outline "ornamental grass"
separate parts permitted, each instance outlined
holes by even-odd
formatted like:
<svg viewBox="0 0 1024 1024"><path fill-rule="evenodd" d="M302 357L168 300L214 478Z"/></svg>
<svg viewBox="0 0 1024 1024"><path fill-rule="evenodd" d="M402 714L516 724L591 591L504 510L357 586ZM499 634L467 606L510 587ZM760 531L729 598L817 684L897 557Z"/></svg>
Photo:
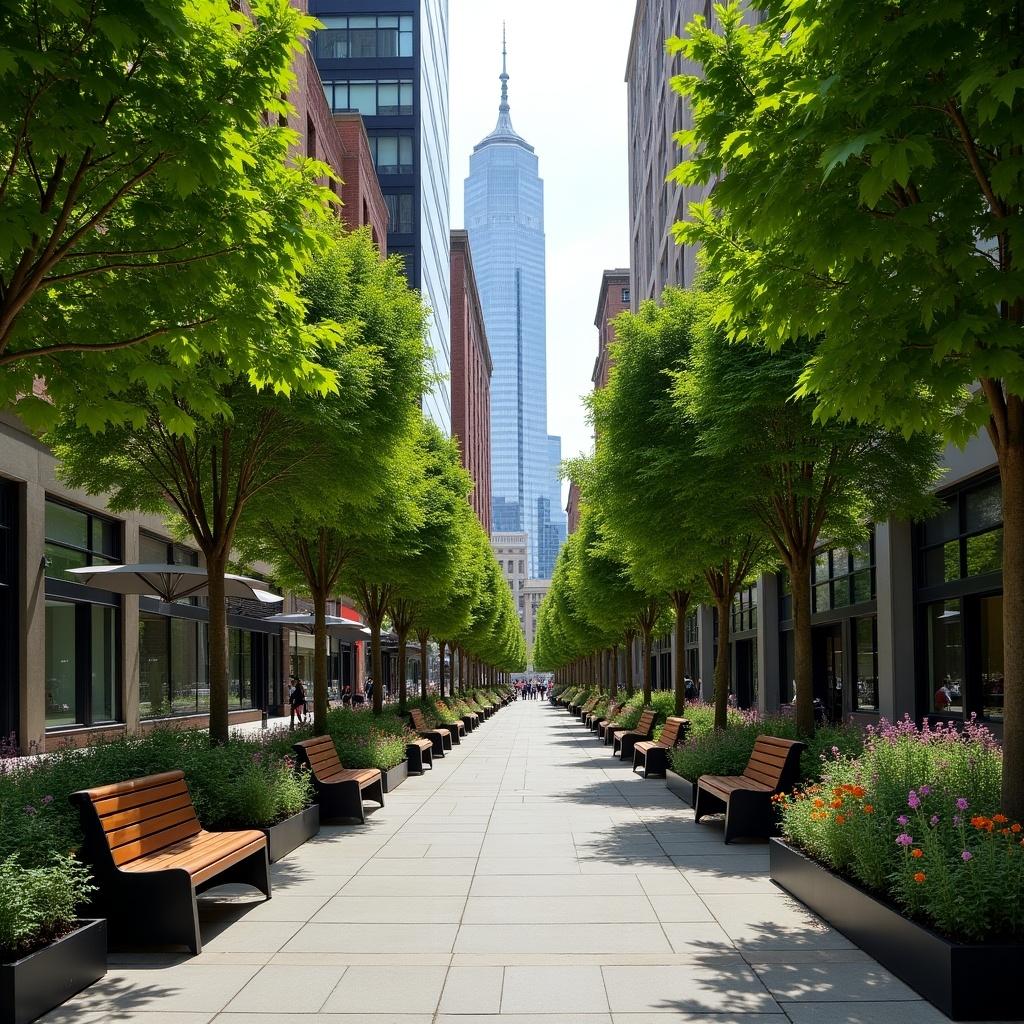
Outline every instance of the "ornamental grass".
<svg viewBox="0 0 1024 1024"><path fill-rule="evenodd" d="M965 941L1024 941L1024 828L999 813L1002 767L1001 749L990 732L972 719L959 731L954 725L917 727L907 718L869 730L863 754L853 757L838 750L823 757L819 781L778 799L783 837L815 859L899 906L907 914L950 938Z"/></svg>

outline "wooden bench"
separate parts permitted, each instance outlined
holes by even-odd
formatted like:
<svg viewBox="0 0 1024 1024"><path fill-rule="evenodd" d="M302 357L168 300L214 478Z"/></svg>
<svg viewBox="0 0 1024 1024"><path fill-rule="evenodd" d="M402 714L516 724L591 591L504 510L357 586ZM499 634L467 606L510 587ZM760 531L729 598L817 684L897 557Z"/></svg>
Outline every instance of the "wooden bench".
<svg viewBox="0 0 1024 1024"><path fill-rule="evenodd" d="M600 739L606 743L611 743L613 731L621 727L615 719L626 709L626 704L622 703L616 705L608 710L607 716L598 722L596 731Z"/></svg>
<svg viewBox="0 0 1024 1024"><path fill-rule="evenodd" d="M599 701L586 715L584 719L584 723L587 728L592 731L596 731L598 721L603 718L614 705L611 703L606 703L605 711L601 712L595 710L602 703Z"/></svg>
<svg viewBox="0 0 1024 1024"><path fill-rule="evenodd" d="M472 714L468 714L460 717L455 714L444 701L439 700L434 702L439 714L443 717L449 718L451 722L445 724L450 728L457 723L461 728L461 735L470 732L475 728L475 724L473 720L476 716Z"/></svg>
<svg viewBox="0 0 1024 1024"><path fill-rule="evenodd" d="M445 727L431 728L419 708L410 709L410 719L413 729L422 737L430 740L433 748L432 752L434 756L444 757L446 752L452 749L453 738L451 730Z"/></svg>
<svg viewBox="0 0 1024 1024"><path fill-rule="evenodd" d="M427 768L433 769L433 741L428 738L421 737L406 743L406 754L408 765L408 771L413 774L423 775Z"/></svg>
<svg viewBox="0 0 1024 1024"><path fill-rule="evenodd" d="M182 771L177 770L72 793L70 798L79 811L84 837L82 856L93 868L98 884L98 904L109 921L115 941L146 945L184 945L195 955L202 949L196 894L212 886L233 883L249 884L271 898L271 885L267 838L262 831L207 832L200 826Z"/></svg>
<svg viewBox="0 0 1024 1024"><path fill-rule="evenodd" d="M377 768L347 769L342 766L331 736L320 736L295 744L293 748L301 764L308 765L311 771L322 820L356 819L365 824L364 795L384 807L382 774Z"/></svg>
<svg viewBox="0 0 1024 1024"><path fill-rule="evenodd" d="M578 709L577 716L582 723L586 722L587 717L600 702L601 698L599 695L591 698L583 705Z"/></svg>
<svg viewBox="0 0 1024 1024"><path fill-rule="evenodd" d="M645 779L654 776L663 778L667 776L670 752L685 736L690 727L690 721L681 717L668 717L658 740L646 740L635 743L633 750L633 771L642 766Z"/></svg>
<svg viewBox="0 0 1024 1024"><path fill-rule="evenodd" d="M775 823L771 796L792 789L799 779L800 756L807 746L802 742L759 735L742 776L701 776L697 781L694 810L696 822L708 814L725 813L725 844L737 837L767 837L773 833Z"/></svg>
<svg viewBox="0 0 1024 1024"><path fill-rule="evenodd" d="M613 755L617 755L620 760L625 759L631 753L636 742L650 739L655 723L656 714L651 708L643 711L635 729L629 730L615 730L612 735L613 739Z"/></svg>

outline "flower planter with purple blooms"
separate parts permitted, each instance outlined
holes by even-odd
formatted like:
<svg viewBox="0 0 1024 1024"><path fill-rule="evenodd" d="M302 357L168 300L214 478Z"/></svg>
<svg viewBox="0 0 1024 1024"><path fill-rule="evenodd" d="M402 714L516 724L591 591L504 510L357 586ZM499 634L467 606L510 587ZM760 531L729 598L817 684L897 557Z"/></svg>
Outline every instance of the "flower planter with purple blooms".
<svg viewBox="0 0 1024 1024"><path fill-rule="evenodd" d="M820 782L778 799L786 850L808 862L803 866L772 847L773 877L951 1015L965 1019L1018 1017L1019 1008L1000 1001L1000 987L986 970L988 994L960 992L966 964L981 964L986 950L995 958L1024 955L1024 827L998 813L1002 764L1000 747L989 731L971 719L960 730L947 726L915 726L908 718L894 725L886 723L871 731L861 757L830 756L823 760ZM885 907L908 925L955 951L914 967L912 957L924 954L925 944L874 936L864 923L882 920L876 912L843 910L852 901L836 897L838 883ZM836 881L806 882L814 860ZM932 971L944 996L927 983Z"/></svg>

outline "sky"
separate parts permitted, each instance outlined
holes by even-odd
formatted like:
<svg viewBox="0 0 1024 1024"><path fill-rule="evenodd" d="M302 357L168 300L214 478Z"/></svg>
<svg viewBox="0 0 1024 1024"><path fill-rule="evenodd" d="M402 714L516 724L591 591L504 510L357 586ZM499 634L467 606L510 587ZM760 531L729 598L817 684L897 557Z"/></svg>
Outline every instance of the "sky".
<svg viewBox="0 0 1024 1024"><path fill-rule="evenodd" d="M507 23L510 116L517 132L537 150L545 192L547 312L548 432L561 435L563 459L591 449L592 439L581 397L591 389L591 375L597 350L597 332L594 323L602 270L629 266L625 64L635 4L627 0L449 0L451 207L452 227L463 227L463 184L473 146L494 127L498 111L502 21Z"/></svg>

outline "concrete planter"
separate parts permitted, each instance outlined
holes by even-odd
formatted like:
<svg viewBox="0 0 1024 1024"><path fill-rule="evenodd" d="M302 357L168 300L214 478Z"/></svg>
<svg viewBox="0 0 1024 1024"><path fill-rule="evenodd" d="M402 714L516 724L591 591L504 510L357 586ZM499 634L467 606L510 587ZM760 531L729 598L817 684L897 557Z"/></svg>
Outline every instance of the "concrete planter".
<svg viewBox="0 0 1024 1024"><path fill-rule="evenodd" d="M783 841L774 837L769 844L771 878L953 1020L1017 1020L1020 1016L1019 980L1016 974L1024 960L1024 944L971 944L954 942L903 916L899 910L841 877Z"/></svg>
<svg viewBox="0 0 1024 1024"><path fill-rule="evenodd" d="M269 861L273 863L281 859L317 834L320 828L320 817L319 804L315 804L275 825L261 828L268 840Z"/></svg>
<svg viewBox="0 0 1024 1024"><path fill-rule="evenodd" d="M385 793L391 792L405 781L408 776L408 764L407 760L403 760L398 765L386 770L382 771L383 787Z"/></svg>
<svg viewBox="0 0 1024 1024"><path fill-rule="evenodd" d="M62 1004L80 991L102 978L107 972L107 932L105 919L82 920L78 928L61 939L14 962L0 964L0 1019L7 1024L27 1024Z"/></svg>
<svg viewBox="0 0 1024 1024"><path fill-rule="evenodd" d="M691 807L694 805L695 793L695 784L689 780L679 775L669 768L666 773L666 785L669 791Z"/></svg>

